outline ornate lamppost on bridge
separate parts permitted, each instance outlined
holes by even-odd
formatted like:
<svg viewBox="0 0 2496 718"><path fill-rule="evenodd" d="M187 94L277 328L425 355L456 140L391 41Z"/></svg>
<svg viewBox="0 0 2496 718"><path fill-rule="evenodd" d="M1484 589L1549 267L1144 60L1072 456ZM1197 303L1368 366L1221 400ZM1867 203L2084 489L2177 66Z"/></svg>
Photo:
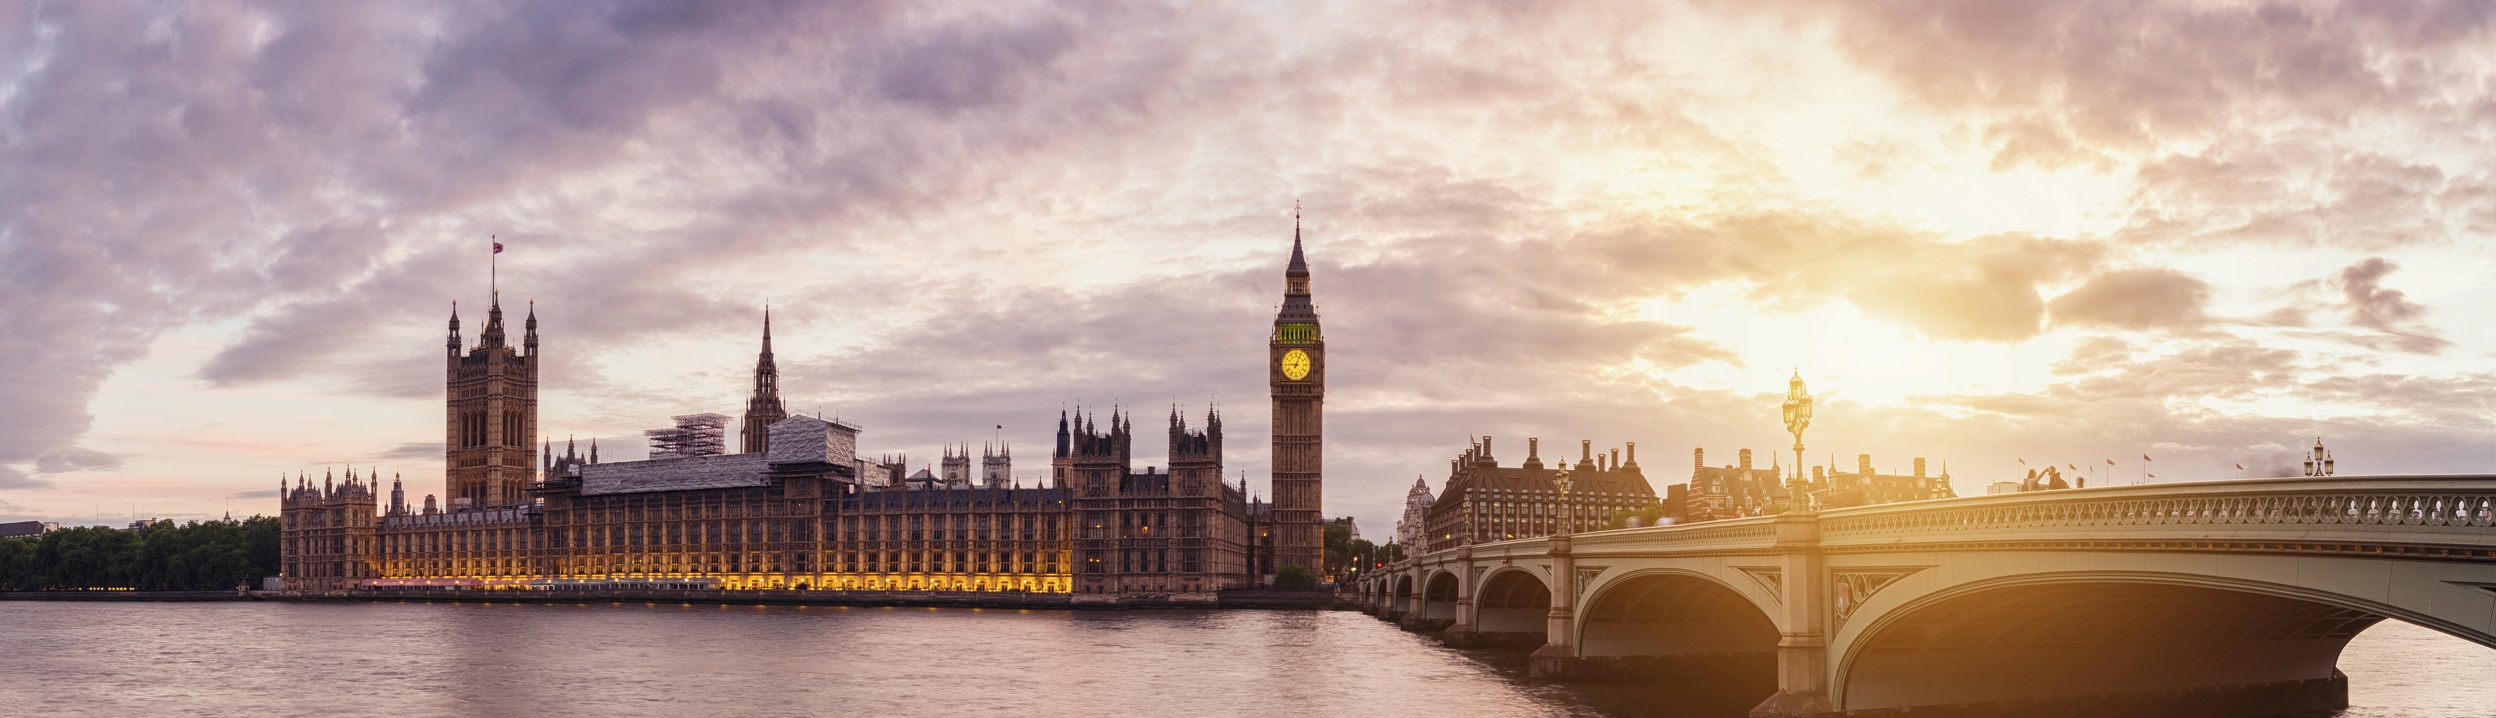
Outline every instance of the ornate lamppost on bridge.
<svg viewBox="0 0 2496 718"><path fill-rule="evenodd" d="M2305 477L2321 477L2333 475L2335 470L2335 460L2326 449L2319 436L2311 451L2311 455L2303 462Z"/></svg>
<svg viewBox="0 0 2496 718"><path fill-rule="evenodd" d="M1790 484L1789 510L1801 509L1805 495L1803 451L1805 447L1802 437L1804 432L1809 426L1813 411L1813 402L1797 369L1791 379L1788 397L1782 405L1784 423L1794 438L1793 449L1795 453L1794 476Z"/></svg>

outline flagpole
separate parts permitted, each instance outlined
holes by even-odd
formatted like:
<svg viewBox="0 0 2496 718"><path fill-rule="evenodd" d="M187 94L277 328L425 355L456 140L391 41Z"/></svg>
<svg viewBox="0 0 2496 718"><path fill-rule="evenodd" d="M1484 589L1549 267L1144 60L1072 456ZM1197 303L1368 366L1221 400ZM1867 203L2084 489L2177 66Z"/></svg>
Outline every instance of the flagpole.
<svg viewBox="0 0 2496 718"><path fill-rule="evenodd" d="M490 293L497 301L499 296L498 289L498 270L499 248L491 246L498 244L498 235L490 235L490 283Z"/></svg>

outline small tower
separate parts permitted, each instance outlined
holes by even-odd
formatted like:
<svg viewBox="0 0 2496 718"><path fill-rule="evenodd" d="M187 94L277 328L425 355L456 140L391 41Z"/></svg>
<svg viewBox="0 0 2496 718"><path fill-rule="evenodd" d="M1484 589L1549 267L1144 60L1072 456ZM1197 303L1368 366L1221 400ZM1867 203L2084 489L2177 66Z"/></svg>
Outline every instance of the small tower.
<svg viewBox="0 0 2496 718"><path fill-rule="evenodd" d="M982 484L988 488L1007 488L1012 481L1010 450L1010 445L1003 442L995 442L983 447L982 464Z"/></svg>
<svg viewBox="0 0 2496 718"><path fill-rule="evenodd" d="M940 479L945 487L965 487L971 485L971 460L966 443L958 446L948 444L943 449Z"/></svg>

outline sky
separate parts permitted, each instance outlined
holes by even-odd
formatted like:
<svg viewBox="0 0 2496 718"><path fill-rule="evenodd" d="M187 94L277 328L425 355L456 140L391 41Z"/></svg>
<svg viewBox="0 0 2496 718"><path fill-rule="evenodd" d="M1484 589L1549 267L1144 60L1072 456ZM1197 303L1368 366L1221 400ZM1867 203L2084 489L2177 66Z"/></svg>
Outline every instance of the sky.
<svg viewBox="0 0 2496 718"><path fill-rule="evenodd" d="M1328 341L1324 509L1382 540L1417 477L1441 485L1451 458L1482 435L1513 465L1530 436L1559 453L1637 443L1652 484L1681 482L1693 448L1720 466L1742 447L1794 463L1777 407L1796 372L1819 400L1805 461L1903 472L1922 456L1966 494L2048 463L2107 484L2286 476L2319 436L2345 474L2476 473L2496 468L2496 335L2473 317L2496 302L2496 6L2472 2L2002 2L1248 3L0 2L0 519L83 523L275 513L279 477L346 470L403 477L412 495L441 492L442 336L455 301L472 343L495 285L514 318L534 308L542 324L541 428L625 460L672 414L741 411L767 303L789 408L862 424L861 450L932 461L947 442L1011 441L1024 480L1043 477L1057 413L1074 407L1134 409L1140 465L1164 463L1157 431L1170 409L1225 416L1228 473L1270 496L1265 345L1297 219Z"/></svg>

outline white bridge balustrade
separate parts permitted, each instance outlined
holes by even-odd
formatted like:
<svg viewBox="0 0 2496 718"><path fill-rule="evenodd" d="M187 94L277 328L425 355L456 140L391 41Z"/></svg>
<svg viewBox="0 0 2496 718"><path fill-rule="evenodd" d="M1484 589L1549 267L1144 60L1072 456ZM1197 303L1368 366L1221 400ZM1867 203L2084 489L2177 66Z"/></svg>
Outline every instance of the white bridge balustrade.
<svg viewBox="0 0 2496 718"><path fill-rule="evenodd" d="M2347 682L2334 665L2347 640L2380 620L2399 620L2496 648L2496 476L2276 479L2101 488L1963 498L1481 544L1410 558L1357 584L1370 610L1416 630L1440 631L1449 642L1537 646L1531 665L1543 676L1648 680L1696 678L1704 685L1760 697L1754 716L1816 716L2029 705L2035 701L2220 715L2345 707Z"/></svg>

